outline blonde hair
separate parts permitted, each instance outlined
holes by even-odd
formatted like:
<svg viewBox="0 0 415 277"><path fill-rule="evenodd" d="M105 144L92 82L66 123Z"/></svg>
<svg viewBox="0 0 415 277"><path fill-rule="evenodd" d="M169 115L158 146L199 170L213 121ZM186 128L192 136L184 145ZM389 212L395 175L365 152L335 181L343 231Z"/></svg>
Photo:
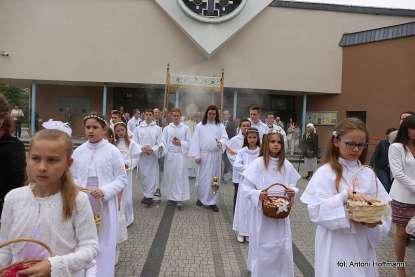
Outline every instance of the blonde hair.
<svg viewBox="0 0 415 277"><path fill-rule="evenodd" d="M341 137L350 132L356 130L360 130L366 134L366 144L369 139L369 134L367 130L366 125L360 120L356 118L346 118L338 123L335 127L330 140L329 140L325 157L324 162L329 164L336 174L335 184L336 186L336 191L339 192L341 178L342 178L343 169L341 165L338 160L340 156L339 148L334 145L335 140L338 141ZM363 151L359 158L362 164L365 162L367 154L367 148L363 150Z"/></svg>
<svg viewBox="0 0 415 277"><path fill-rule="evenodd" d="M63 205L62 213L65 220L70 219L76 207L76 198L78 194L78 190L68 166L65 170L61 178L61 182L62 184L60 189L62 197ZM35 142L42 140L51 140L55 141L59 140L63 142L66 152L66 158L70 158L72 154L73 148L72 142L69 136L65 133L61 131L53 129L43 129L35 134L30 144L29 154Z"/></svg>
<svg viewBox="0 0 415 277"><path fill-rule="evenodd" d="M279 137L281 144L281 149L278 155L278 170L280 171L284 163L285 159L285 151L284 138L282 134L278 132L270 132L272 133L265 134L263 137L261 145L259 157L263 156L265 167L267 170L268 168L270 158L269 141L269 137L273 135L277 135Z"/></svg>

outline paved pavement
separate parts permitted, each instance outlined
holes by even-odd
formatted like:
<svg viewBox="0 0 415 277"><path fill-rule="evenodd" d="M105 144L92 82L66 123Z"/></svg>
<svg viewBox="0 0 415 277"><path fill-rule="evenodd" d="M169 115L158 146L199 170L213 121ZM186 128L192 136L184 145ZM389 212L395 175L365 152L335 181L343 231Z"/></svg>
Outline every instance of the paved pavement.
<svg viewBox="0 0 415 277"><path fill-rule="evenodd" d="M121 245L119 262L116 268L118 277L139 276L145 277L162 276L201 276L214 276L218 277L227 276L250 276L246 269L247 243L241 244L236 241L232 228L232 207L233 187L230 182L222 186L220 193L220 212L216 213L195 205L195 189L192 180L192 199L185 206L181 212L173 207L167 207L165 199L158 205L146 209L140 202L142 195L137 183L134 188L135 221L128 229L129 239ZM314 256L314 239L315 227L308 219L305 206L298 200L291 214L291 220L295 266L295 276L314 276L313 260ZM393 240L391 234L377 250L378 261L394 261ZM415 276L415 245L413 241L407 249L407 260L408 276ZM394 276L393 268L380 268L380 276L385 277ZM299 185L302 192L307 182L302 179Z"/></svg>

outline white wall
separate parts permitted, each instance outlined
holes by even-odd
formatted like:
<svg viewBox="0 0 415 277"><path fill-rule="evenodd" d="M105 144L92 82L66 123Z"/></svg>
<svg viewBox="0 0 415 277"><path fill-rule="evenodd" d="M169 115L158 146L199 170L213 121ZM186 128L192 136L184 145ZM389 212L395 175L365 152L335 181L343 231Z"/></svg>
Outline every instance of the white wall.
<svg viewBox="0 0 415 277"><path fill-rule="evenodd" d="M233 87L328 93L339 93L341 86L341 66L342 52L338 44L343 33L413 21L413 18L407 18L268 7L221 48L211 59L207 60L198 49L161 9L157 4L149 0L0 0L0 49L10 52L10 57L0 57L0 78L29 79L39 80L132 83L165 83L165 65L170 62L174 71L192 74L212 74L219 73L221 68L225 68L225 85Z"/></svg>

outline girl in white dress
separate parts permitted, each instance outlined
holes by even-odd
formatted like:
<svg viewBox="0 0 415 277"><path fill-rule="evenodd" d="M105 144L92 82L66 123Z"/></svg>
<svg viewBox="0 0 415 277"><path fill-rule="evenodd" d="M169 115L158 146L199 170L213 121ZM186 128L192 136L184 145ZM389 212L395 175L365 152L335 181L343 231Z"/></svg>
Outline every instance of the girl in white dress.
<svg viewBox="0 0 415 277"><path fill-rule="evenodd" d="M376 265L376 247L384 238L390 229L391 219L390 214L382 221L372 224L365 224L354 222L348 218L344 205L349 198L366 202L375 197L387 202L391 199L372 170L362 165L366 156L369 137L366 127L363 122L357 119L350 118L342 121L336 126L328 145L325 159L326 163L319 168L313 176L301 197L301 201L307 205L311 221L317 225L315 240L315 276L322 277L348 277L359 276L371 277L378 276L378 271Z"/></svg>
<svg viewBox="0 0 415 277"><path fill-rule="evenodd" d="M238 129L238 134L230 139L228 144L226 148L226 153L229 160L233 167L238 152L243 146L246 133L247 129L251 127L251 123L249 119L242 119L239 124ZM234 186L233 209L234 213L235 211L236 201L237 197L239 182L239 177L240 173L239 173L234 170L232 172L232 181Z"/></svg>
<svg viewBox="0 0 415 277"><path fill-rule="evenodd" d="M259 156L260 144L259 131L255 128L250 128L246 131L246 135L244 141L243 148L238 151L235 161L233 165L233 170L238 176L238 180L241 180L241 173L247 168L249 164ZM246 196L242 192L242 188L241 191L237 193L236 208L235 208L233 224L233 229L237 234L237 242L243 242L249 235L249 220L250 204Z"/></svg>
<svg viewBox="0 0 415 277"><path fill-rule="evenodd" d="M114 124L115 140L115 144L122 154L124 159L125 167L127 172L127 176L128 182L122 194L122 201L125 218L127 226L131 225L134 220L133 193L133 170L137 165L138 161L141 151L136 143L132 140L129 137L126 124L123 122L118 122Z"/></svg>
<svg viewBox="0 0 415 277"><path fill-rule="evenodd" d="M114 276L114 268L116 257L116 248L118 232L118 207L117 194L121 192L127 184L127 178L124 161L121 152L113 145L104 139L107 127L106 122L101 116L94 114L84 117L85 133L88 141L84 143L75 150L73 156L74 162L72 166L72 172L78 185L90 190L90 200L94 211L100 213L102 219L98 231L100 252L96 259L97 265L97 276L101 276L110 277ZM97 200L99 199L103 200L103 212Z"/></svg>
<svg viewBox="0 0 415 277"><path fill-rule="evenodd" d="M262 201L267 194L264 190L273 184L278 183L282 184L288 187L287 195L293 201L296 189L295 186L300 176L291 163L285 159L284 139L282 134L272 130L268 134L264 135L261 147L260 156L249 164L248 168L243 173L243 180L240 186L241 193L249 199L251 207L249 239L248 268L251 272L251 277L257 277L294 276L294 270L291 232L289 216L283 219L270 218L264 215L262 209ZM279 186L270 193L282 193Z"/></svg>
<svg viewBox="0 0 415 277"><path fill-rule="evenodd" d="M28 159L28 173L30 184L13 190L6 195L1 220L0 241L4 242L24 237L28 237L39 240L50 246L53 256L48 258L48 253L42 248L32 243L25 243L13 244L0 249L0 263L1 267L20 261L33 258L42 260L29 268L17 272L23 276L36 276L69 277L74 276L78 277L85 276L85 270L92 263L98 252L98 243L97 232L91 208L86 194L78 190L68 168L72 165L72 143L70 137L62 131L54 129L43 129L33 137L29 150Z"/></svg>

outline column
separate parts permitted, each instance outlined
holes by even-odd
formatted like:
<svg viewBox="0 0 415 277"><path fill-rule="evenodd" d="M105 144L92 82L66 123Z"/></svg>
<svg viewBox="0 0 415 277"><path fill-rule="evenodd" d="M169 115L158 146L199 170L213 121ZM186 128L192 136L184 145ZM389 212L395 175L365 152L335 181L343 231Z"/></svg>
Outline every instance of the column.
<svg viewBox="0 0 415 277"><path fill-rule="evenodd" d="M104 84L103 91L102 109L102 114L105 118L107 115L107 100L108 88L106 84Z"/></svg>
<svg viewBox="0 0 415 277"><path fill-rule="evenodd" d="M235 120L237 116L237 104L238 94L237 90L235 90L233 96L233 120Z"/></svg>
<svg viewBox="0 0 415 277"><path fill-rule="evenodd" d="M35 133L36 131L36 119L37 121L36 114L36 108L37 86L35 81L32 81L31 90L31 133L32 137Z"/></svg>
<svg viewBox="0 0 415 277"><path fill-rule="evenodd" d="M303 95L303 99L302 116L302 135L304 135L305 131L306 123L306 119L307 103L307 95L305 94Z"/></svg>

